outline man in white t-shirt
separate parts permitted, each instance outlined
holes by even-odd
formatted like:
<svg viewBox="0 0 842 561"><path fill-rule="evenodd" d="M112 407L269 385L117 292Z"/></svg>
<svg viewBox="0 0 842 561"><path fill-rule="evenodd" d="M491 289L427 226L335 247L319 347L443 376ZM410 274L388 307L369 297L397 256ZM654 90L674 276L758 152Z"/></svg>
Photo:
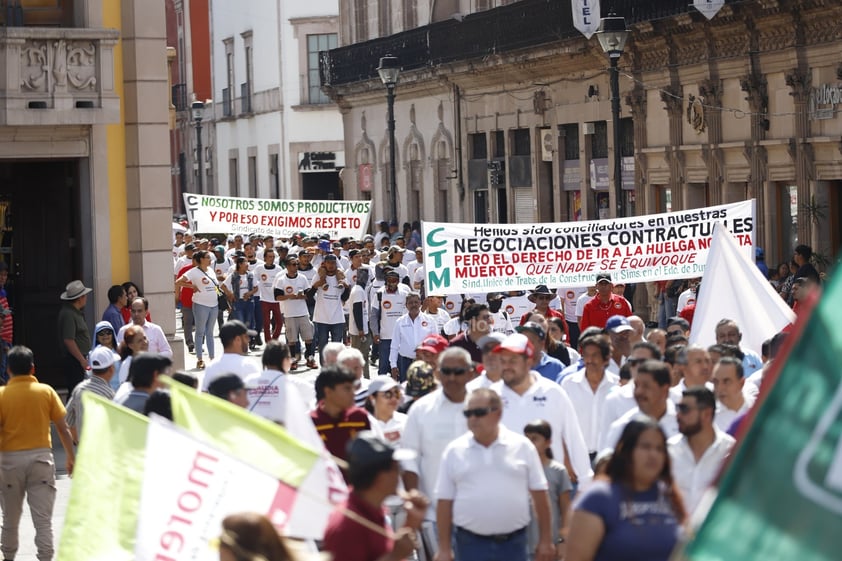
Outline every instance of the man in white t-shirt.
<svg viewBox="0 0 842 561"><path fill-rule="evenodd" d="M238 320L233 320L225 323L220 331L219 336L223 346L224 354L207 366L201 385L202 391L208 392L208 387L213 380L223 374L235 374L244 380L250 375L261 371L261 364L248 356L250 339L255 336L255 331L248 329L244 323Z"/></svg>
<svg viewBox="0 0 842 561"><path fill-rule="evenodd" d="M319 269L317 278L312 284L310 292L315 298L315 304L313 318L316 345L321 358L323 359L323 351L328 342L329 337L333 342L343 343L344 339L345 321L343 306L350 292L350 286L346 283L344 274L338 267L338 260L334 254L329 253L324 256L322 265Z"/></svg>
<svg viewBox="0 0 842 561"><path fill-rule="evenodd" d="M298 272L299 259L291 254L286 261L286 273L277 275L273 289L275 298L281 305L286 332L286 339L292 354L291 370L297 370L299 359L304 356L307 362L307 367L313 369L317 368L313 339L314 335L314 328L310 320L306 296L311 287L310 283L306 276ZM299 339L303 339L305 344L305 351L302 356Z"/></svg>
<svg viewBox="0 0 842 561"><path fill-rule="evenodd" d="M390 358L391 344L395 323L406 311L406 298L410 291L407 285L400 283L400 274L397 270L390 268L384 272L386 284L372 295L371 302L371 313L370 317L371 331L374 343L378 345L379 357L378 373L382 375L391 374Z"/></svg>
<svg viewBox="0 0 842 561"><path fill-rule="evenodd" d="M578 339L580 331L578 326L577 305L580 296L587 292L587 288L583 287L562 287L557 289L557 293L562 303L563 310L565 319L568 325L570 339L567 343L574 348L578 348Z"/></svg>
<svg viewBox="0 0 842 561"><path fill-rule="evenodd" d="M260 311L255 310L255 314L261 313L265 341L276 340L280 337L283 318L281 314L280 305L274 298L274 283L276 276L283 270L275 262L276 257L275 250L267 247L263 252L264 261L256 266L253 272L258 288Z"/></svg>
<svg viewBox="0 0 842 561"><path fill-rule="evenodd" d="M347 307L349 312L348 325L351 346L361 352L364 357L365 367L365 376L368 377L370 344L369 333L369 312L370 308L366 288L369 283L369 268L360 268L355 276L355 283L352 287L347 303Z"/></svg>
<svg viewBox="0 0 842 561"><path fill-rule="evenodd" d="M505 297L502 309L508 314L510 318L514 318L518 324L523 315L535 308L534 304L529 300L526 292L522 291L509 291Z"/></svg>

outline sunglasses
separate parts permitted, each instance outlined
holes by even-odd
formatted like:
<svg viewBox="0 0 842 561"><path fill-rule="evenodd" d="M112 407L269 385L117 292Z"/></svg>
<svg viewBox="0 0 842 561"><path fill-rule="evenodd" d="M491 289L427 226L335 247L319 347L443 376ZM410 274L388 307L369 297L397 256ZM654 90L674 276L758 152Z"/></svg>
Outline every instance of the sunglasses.
<svg viewBox="0 0 842 561"><path fill-rule="evenodd" d="M457 376L462 375L468 372L470 370L467 368L451 368L443 367L439 370L442 375L449 376Z"/></svg>
<svg viewBox="0 0 842 561"><path fill-rule="evenodd" d="M481 418L486 416L490 413L498 410L497 408L486 407L482 408L466 409L462 412L466 419L473 417Z"/></svg>
<svg viewBox="0 0 842 561"><path fill-rule="evenodd" d="M626 360L630 365L631 366L636 366L643 363L647 359L641 358L630 358Z"/></svg>
<svg viewBox="0 0 842 561"><path fill-rule="evenodd" d="M399 390L388 390L384 392L379 392L387 399L400 398L401 396L401 391Z"/></svg>
<svg viewBox="0 0 842 561"><path fill-rule="evenodd" d="M695 409L697 409L700 407L691 405L684 403L680 403L676 405L676 409L677 413L686 414Z"/></svg>

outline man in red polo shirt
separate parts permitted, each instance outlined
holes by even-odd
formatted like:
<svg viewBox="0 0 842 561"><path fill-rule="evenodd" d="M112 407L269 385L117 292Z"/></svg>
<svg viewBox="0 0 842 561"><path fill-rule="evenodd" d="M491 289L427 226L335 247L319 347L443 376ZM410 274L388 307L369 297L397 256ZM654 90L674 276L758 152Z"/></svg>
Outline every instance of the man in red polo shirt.
<svg viewBox="0 0 842 561"><path fill-rule="evenodd" d="M344 561L400 561L408 558L415 548L415 533L419 529L428 505L428 500L416 490L406 495L404 505L407 516L402 527L393 533L386 520L383 504L386 498L396 494L400 475L399 460L411 458L406 453L415 454L405 450L395 450L369 431L365 431L349 444L348 451L348 481L352 488L347 500L330 515L324 537L323 550ZM346 516L346 511L353 512L357 517Z"/></svg>
<svg viewBox="0 0 842 561"><path fill-rule="evenodd" d="M364 409L355 406L355 385L359 383L355 374L338 365L330 365L322 369L315 382L317 407L309 414L327 450L334 456L345 460L348 443L354 439L359 432L371 429L368 414Z"/></svg>
<svg viewBox="0 0 842 561"><path fill-rule="evenodd" d="M624 297L613 294L613 286L610 274L606 273L599 273L596 277L596 296L585 304L579 328L583 331L589 327L594 326L604 329L607 321L611 316L620 315L628 317L632 315L632 311Z"/></svg>

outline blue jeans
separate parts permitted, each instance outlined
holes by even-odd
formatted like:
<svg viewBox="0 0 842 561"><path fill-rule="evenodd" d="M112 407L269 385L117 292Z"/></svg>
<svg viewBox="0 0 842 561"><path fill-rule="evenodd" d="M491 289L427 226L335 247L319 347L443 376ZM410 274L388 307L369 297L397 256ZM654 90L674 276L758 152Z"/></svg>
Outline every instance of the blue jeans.
<svg viewBox="0 0 842 561"><path fill-rule="evenodd" d="M378 352L379 356L378 363L378 374L382 375L386 374L390 374L391 370L390 359L391 339L381 339L378 345Z"/></svg>
<svg viewBox="0 0 842 561"><path fill-rule="evenodd" d="M400 355L398 357L397 364L399 375L399 382L403 383L406 379L406 374L410 365L417 359L411 358Z"/></svg>
<svg viewBox="0 0 842 561"><path fill-rule="evenodd" d="M453 535L453 549L455 561L527 561L528 557L527 544L527 533L525 528L516 532L505 541L499 541L492 538L477 535L454 526Z"/></svg>
<svg viewBox="0 0 842 561"><path fill-rule="evenodd" d="M677 315L677 305L678 299L669 297L663 293L658 298L659 303L658 314L658 320L659 328L666 329L668 319Z"/></svg>
<svg viewBox="0 0 842 561"><path fill-rule="evenodd" d="M315 340L319 354L321 364L323 361L323 350L327 343L329 337L334 342L338 342L342 343L344 340L345 323L335 324L327 324L314 322Z"/></svg>
<svg viewBox="0 0 842 561"><path fill-rule="evenodd" d="M213 334L214 324L217 317L218 310L218 306L210 307L194 303L193 306L193 317L195 328L195 347L197 360L201 360L203 355L203 343L207 339L208 355L212 360L215 356L214 347L214 339Z"/></svg>
<svg viewBox="0 0 842 561"><path fill-rule="evenodd" d="M254 302L251 300L237 300L233 302L233 318L241 321L250 329L254 329Z"/></svg>

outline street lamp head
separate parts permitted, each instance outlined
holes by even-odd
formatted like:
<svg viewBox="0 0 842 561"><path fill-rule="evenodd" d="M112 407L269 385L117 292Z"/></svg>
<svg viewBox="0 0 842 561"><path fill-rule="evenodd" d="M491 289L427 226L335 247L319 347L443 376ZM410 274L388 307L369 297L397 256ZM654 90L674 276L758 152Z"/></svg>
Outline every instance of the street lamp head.
<svg viewBox="0 0 842 561"><path fill-rule="evenodd" d="M389 87L394 87L398 81L400 70L400 66L397 57L391 55L387 55L380 58L380 63L377 69L383 84Z"/></svg>
<svg viewBox="0 0 842 561"><path fill-rule="evenodd" d="M623 17L617 16L612 10L607 17L601 19L600 27L597 32L597 36L601 46L606 53L612 58L619 58L621 55L628 37L628 31Z"/></svg>
<svg viewBox="0 0 842 561"><path fill-rule="evenodd" d="M191 105L191 110L193 121L198 123L202 121L205 105L202 101L194 101Z"/></svg>

